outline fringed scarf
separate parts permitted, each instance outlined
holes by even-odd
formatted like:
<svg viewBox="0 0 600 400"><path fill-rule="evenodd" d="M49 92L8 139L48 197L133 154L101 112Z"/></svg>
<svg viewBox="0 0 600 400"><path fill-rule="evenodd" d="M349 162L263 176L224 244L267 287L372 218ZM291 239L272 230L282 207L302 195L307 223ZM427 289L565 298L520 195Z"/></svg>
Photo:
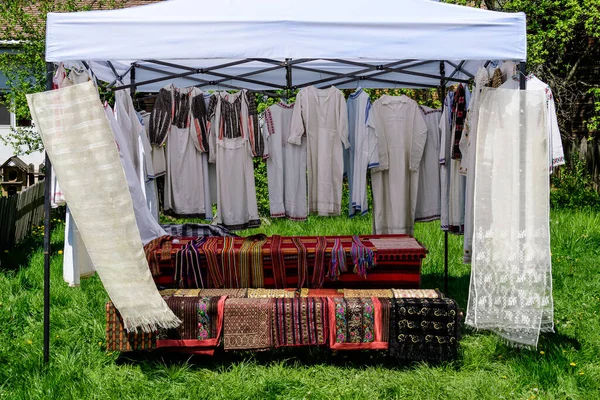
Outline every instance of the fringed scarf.
<svg viewBox="0 0 600 400"><path fill-rule="evenodd" d="M171 243L174 238L173 236L166 236L162 236L151 241L147 243L144 247L144 252L150 268L153 277L159 276L160 272L159 261L165 258L164 257L165 251L161 250L165 247L169 248L168 249L168 254L169 260L171 257ZM160 253L157 252L161 249ZM160 255L160 260L159 259L159 253Z"/></svg>
<svg viewBox="0 0 600 400"><path fill-rule="evenodd" d="M352 239L351 256L354 267L353 271L358 275L366 279L367 277L367 270L371 268L376 265L376 258L372 249L370 249L363 244L359 236L353 236Z"/></svg>
<svg viewBox="0 0 600 400"><path fill-rule="evenodd" d="M298 253L298 281L297 288L300 289L307 283L308 275L307 251L305 246L300 239L296 237L291 238L293 244L295 245Z"/></svg>
<svg viewBox="0 0 600 400"><path fill-rule="evenodd" d="M176 252L175 271L174 281L182 288L204 288L205 286L202 275L201 264L201 255L199 250L207 239L203 237L195 241L193 240Z"/></svg>
<svg viewBox="0 0 600 400"><path fill-rule="evenodd" d="M278 298L273 301L274 335L274 347L325 345L327 340L328 313L327 298L305 298Z"/></svg>
<svg viewBox="0 0 600 400"><path fill-rule="evenodd" d="M264 287L264 279L263 258L262 249L268 238L263 234L246 237L240 250L239 260L241 275L242 287L250 287L259 288Z"/></svg>
<svg viewBox="0 0 600 400"><path fill-rule="evenodd" d="M237 264L235 246L234 242L235 242L234 238L227 237L223 238L223 242L224 240L223 248L221 253L222 269L224 273L224 279L227 287L232 288L240 288L240 280L238 274L238 268Z"/></svg>
<svg viewBox="0 0 600 400"><path fill-rule="evenodd" d="M203 251L207 261L208 269L208 286L215 288L219 288L224 286L223 274L218 262L217 254L218 248L218 243L221 238L215 237L207 237L202 247L202 251Z"/></svg>
<svg viewBox="0 0 600 400"><path fill-rule="evenodd" d="M339 238L335 238L331 254L330 267L327 273L328 278L334 281L338 280L342 272L347 272L346 261L346 253Z"/></svg>
<svg viewBox="0 0 600 400"><path fill-rule="evenodd" d="M327 240L324 236L319 236L316 243L315 250L315 261L313 270L312 285L313 288L320 288L323 286L325 275L325 255L327 247Z"/></svg>
<svg viewBox="0 0 600 400"><path fill-rule="evenodd" d="M349 298L337 297L335 298L328 298L329 318L329 344L331 349L338 350L360 350L364 349L379 350L384 350L388 348L388 343L383 341L382 310L381 303L378 298Z"/></svg>
<svg viewBox="0 0 600 400"><path fill-rule="evenodd" d="M393 300L392 318L390 334L390 351L391 355L401 360L418 361L431 361L436 362L455 359L457 355L458 343L460 336L460 320L461 314L455 299L432 299L398 298Z"/></svg>
<svg viewBox="0 0 600 400"><path fill-rule="evenodd" d="M279 289L285 288L286 284L286 274L285 267L284 258L282 250L282 237L278 235L273 235L271 239L271 249L270 247L273 273L275 283L275 287Z"/></svg>

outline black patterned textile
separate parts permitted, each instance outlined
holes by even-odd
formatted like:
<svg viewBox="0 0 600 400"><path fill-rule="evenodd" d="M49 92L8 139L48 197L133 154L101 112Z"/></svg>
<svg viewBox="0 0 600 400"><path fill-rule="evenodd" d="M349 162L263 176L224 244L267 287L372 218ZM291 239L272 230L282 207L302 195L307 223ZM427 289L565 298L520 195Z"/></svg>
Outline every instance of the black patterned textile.
<svg viewBox="0 0 600 400"><path fill-rule="evenodd" d="M460 338L460 331L461 313L455 300L447 298L440 299L428 298L394 298L393 302L390 329L390 339L389 346L390 354L400 360L407 361L426 361L437 362L455 359L457 355L458 345Z"/></svg>
<svg viewBox="0 0 600 400"><path fill-rule="evenodd" d="M174 106L171 91L164 88L159 90L149 121L149 139L150 143L156 146L161 146L165 143L174 113Z"/></svg>
<svg viewBox="0 0 600 400"><path fill-rule="evenodd" d="M183 224L179 224L175 225L171 224L160 225L168 235L180 237L202 237L207 236L230 237L235 237L239 236L231 232L226 228L220 225L215 225L192 223L187 223Z"/></svg>

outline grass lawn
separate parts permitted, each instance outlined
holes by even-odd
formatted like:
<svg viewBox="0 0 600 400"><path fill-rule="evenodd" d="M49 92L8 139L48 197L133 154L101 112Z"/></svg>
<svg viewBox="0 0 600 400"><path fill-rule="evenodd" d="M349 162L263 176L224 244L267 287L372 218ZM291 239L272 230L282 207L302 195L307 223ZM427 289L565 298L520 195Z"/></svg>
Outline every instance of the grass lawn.
<svg viewBox="0 0 600 400"><path fill-rule="evenodd" d="M97 277L82 282L81 288L69 288L62 280L62 256L56 253L63 245L62 224L53 232L51 338L51 362L46 368L42 361L43 266L42 237L39 233L10 253L1 255L0 280L0 398L13 399L179 399L276 399L314 398L373 399L407 398L414 399L568 399L600 399L600 214L560 210L551 212L551 221L556 333L542 336L537 350L518 350L508 347L499 339L491 334L464 329L459 359L455 362L436 366L424 364L398 365L392 360L374 353L332 354L326 350L281 351L255 354L220 354L216 357L167 357L155 354L138 355L107 353L104 348L105 302L108 298ZM295 235L371 233L371 221L367 216L349 220L342 218L311 218L308 223L276 221L243 234L260 232ZM443 287L443 236L437 223L417 224L415 236L430 250L423 267L423 288ZM448 295L457 299L462 309L466 307L470 267L461 264L462 237L450 236L450 286Z"/></svg>

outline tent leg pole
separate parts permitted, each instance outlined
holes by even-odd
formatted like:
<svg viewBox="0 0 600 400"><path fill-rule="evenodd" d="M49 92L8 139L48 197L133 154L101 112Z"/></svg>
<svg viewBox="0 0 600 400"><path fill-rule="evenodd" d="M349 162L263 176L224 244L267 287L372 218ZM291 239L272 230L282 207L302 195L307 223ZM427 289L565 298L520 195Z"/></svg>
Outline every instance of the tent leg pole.
<svg viewBox="0 0 600 400"><path fill-rule="evenodd" d="M448 266L448 231L444 232L444 294L448 295L448 277L449 273Z"/></svg>
<svg viewBox="0 0 600 400"><path fill-rule="evenodd" d="M51 164L47 152L45 152L44 194L44 309L43 356L44 364L49 364L50 346L50 259L51 247L50 243L51 229L51 213L50 196L52 175ZM46 90L52 90L52 79L54 71L54 67L53 63L47 63L46 80Z"/></svg>
<svg viewBox="0 0 600 400"><path fill-rule="evenodd" d="M446 230L444 233L444 294L448 295L448 233ZM446 95L445 67L445 61L441 60L440 63L440 82L441 104L441 108L443 112L444 107L444 103Z"/></svg>

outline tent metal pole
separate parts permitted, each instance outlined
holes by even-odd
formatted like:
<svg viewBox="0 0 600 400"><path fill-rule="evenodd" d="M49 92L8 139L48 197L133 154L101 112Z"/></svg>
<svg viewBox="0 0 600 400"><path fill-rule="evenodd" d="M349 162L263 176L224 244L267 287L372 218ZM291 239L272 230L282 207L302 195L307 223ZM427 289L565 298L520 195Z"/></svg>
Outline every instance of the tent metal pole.
<svg viewBox="0 0 600 400"><path fill-rule="evenodd" d="M131 87L130 94L133 101L135 97L136 85L136 71L135 64L133 64L131 65L130 76Z"/></svg>
<svg viewBox="0 0 600 400"><path fill-rule="evenodd" d="M328 74L333 76L325 78L318 80L304 83L299 87L303 87L320 84L344 78L352 77L351 81L355 80L355 76L358 75L378 70L378 65L373 65L369 67L348 73L341 73L330 71L323 70L310 67L298 66L295 67L296 69L303 70L310 72L323 73ZM389 67L404 64L412 61L410 60L402 60L395 62L385 64L381 67Z"/></svg>
<svg viewBox="0 0 600 400"><path fill-rule="evenodd" d="M526 90L526 62L520 62L519 65L519 69L521 73L519 75L520 79L519 80L520 86L520 90Z"/></svg>
<svg viewBox="0 0 600 400"><path fill-rule="evenodd" d="M444 233L444 293L448 296L448 278L449 274L448 263L448 233L447 229ZM442 102L441 107L443 112L444 107L444 103L446 95L445 65L445 61L440 61L440 80L441 100Z"/></svg>
<svg viewBox="0 0 600 400"><path fill-rule="evenodd" d="M49 364L50 346L50 277L51 229L51 211L50 198L52 175L51 162L46 151L45 151L44 197L44 290L43 331L43 358L44 364ZM52 82L54 71L54 63L46 62L46 91L52 90Z"/></svg>
<svg viewBox="0 0 600 400"><path fill-rule="evenodd" d="M175 78L183 78L195 82L202 83L194 86L198 87L209 86L221 86L239 90L239 87L221 83L228 81L237 79L241 77L254 75L283 68L281 66L266 68L262 70L249 72L238 76L228 76L224 79L213 80L209 80L196 77L192 77L195 73L191 71L180 74L174 74L146 65L136 64L137 68L154 72L166 75L163 77L145 81L137 82L136 84L137 88L146 84L153 83L160 81L166 81ZM259 82L260 86L273 87L272 83L264 82ZM114 91L128 87L130 85L113 88ZM213 74L210 72L204 72L208 74Z"/></svg>
<svg viewBox="0 0 600 400"><path fill-rule="evenodd" d="M289 58L285 60L286 74L286 100L290 101L289 100L289 97L290 99L293 88L292 69L291 58L290 60Z"/></svg>

